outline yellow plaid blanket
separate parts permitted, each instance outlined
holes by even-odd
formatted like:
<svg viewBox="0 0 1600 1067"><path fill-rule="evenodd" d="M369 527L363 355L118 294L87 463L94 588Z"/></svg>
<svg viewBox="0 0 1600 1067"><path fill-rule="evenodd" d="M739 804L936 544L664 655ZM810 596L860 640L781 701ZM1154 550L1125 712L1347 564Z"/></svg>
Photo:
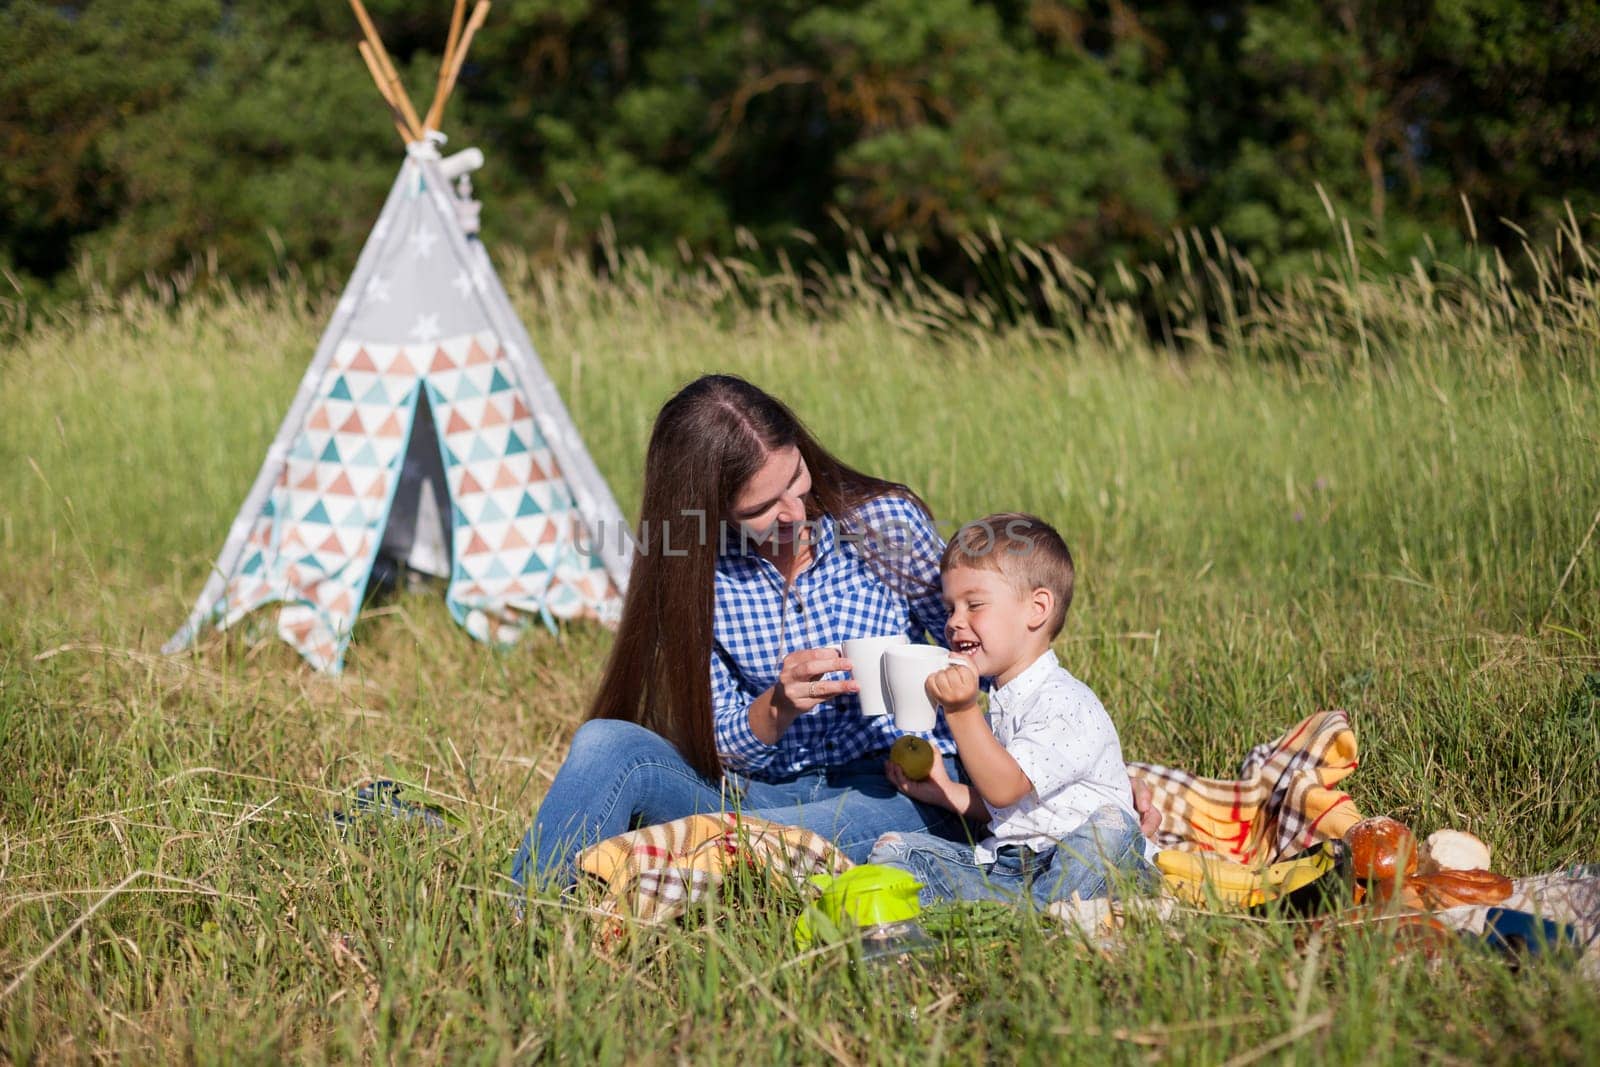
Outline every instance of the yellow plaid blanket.
<svg viewBox="0 0 1600 1067"><path fill-rule="evenodd" d="M1326 839L1339 838L1362 817L1348 794L1335 787L1358 767L1356 738L1345 711L1333 710L1311 715L1279 738L1250 750L1235 780L1203 778L1183 770L1142 763L1129 764L1130 775L1149 784L1161 821L1153 840L1159 848L1217 852L1246 866L1276 862Z"/></svg>
<svg viewBox="0 0 1600 1067"><path fill-rule="evenodd" d="M743 869L755 872L771 884L796 883L815 873L844 871L852 865L828 840L810 831L726 812L718 814L690 816L612 837L583 851L577 859L580 870L599 879L606 887L601 909L619 915L654 923L672 919L720 885L727 876Z"/></svg>

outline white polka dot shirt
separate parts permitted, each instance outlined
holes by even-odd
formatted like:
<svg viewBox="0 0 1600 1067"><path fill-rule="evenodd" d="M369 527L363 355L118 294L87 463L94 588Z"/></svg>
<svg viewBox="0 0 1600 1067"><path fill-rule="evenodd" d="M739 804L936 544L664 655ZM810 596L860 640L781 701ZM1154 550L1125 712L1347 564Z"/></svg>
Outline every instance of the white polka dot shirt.
<svg viewBox="0 0 1600 1067"><path fill-rule="evenodd" d="M1129 777L1114 724L1093 691L1059 664L1054 650L1048 650L1017 677L991 694L988 715L995 737L1015 759L1035 789L1013 806L990 809L990 837L977 847L975 859L981 863L993 862L996 850L1005 845L1025 845L1037 849L1048 847L1080 827L1097 808L1114 804L1134 813Z"/></svg>

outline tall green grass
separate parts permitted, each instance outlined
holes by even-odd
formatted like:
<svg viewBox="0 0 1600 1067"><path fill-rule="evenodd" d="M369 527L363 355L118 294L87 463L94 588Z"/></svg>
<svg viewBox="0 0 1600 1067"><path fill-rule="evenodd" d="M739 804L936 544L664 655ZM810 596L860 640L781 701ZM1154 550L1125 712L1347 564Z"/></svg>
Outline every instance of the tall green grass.
<svg viewBox="0 0 1600 1067"><path fill-rule="evenodd" d="M797 900L748 888L682 925L593 952L594 921L578 903L540 899L518 925L505 904L505 868L592 690L609 638L582 627L499 654L470 642L431 595L410 594L362 619L342 682L311 676L282 645L216 637L182 658L155 651L185 615L314 347L329 301L290 284L270 292L108 297L63 321L34 323L0 360L0 1054L11 1060L639 1060L920 1062L929 1056L1037 1060L1590 1060L1600 1048L1596 993L1558 963L1511 967L1463 946L1432 962L1386 933L1190 917L1168 928L1136 929L1112 952L1089 950L1048 922L994 909L950 909L930 917L940 949L882 970L856 965L847 947L799 956L787 939ZM1347 782L1363 811L1479 833L1511 874L1600 859L1600 702L1584 686L1600 668L1600 546L1586 537L1600 506L1600 323L1591 258L1574 227L1562 247L1454 277L1367 278L1352 244L1318 278L1266 292L1226 248L1191 234L1174 239L1177 266L1100 288L1048 253L991 241L970 251L995 267L989 296L958 296L866 246L842 266L762 275L733 259L666 269L617 251L601 274L582 262L505 264L507 282L602 471L630 510L653 411L685 379L712 369L742 373L786 399L849 461L917 488L946 522L1017 507L1050 516L1073 544L1082 580L1059 651L1107 702L1130 756L1224 775L1250 746L1321 706L1350 709L1362 744L1362 768ZM402 779L457 817L444 834L380 825L343 837L326 817L349 786L372 774Z"/></svg>

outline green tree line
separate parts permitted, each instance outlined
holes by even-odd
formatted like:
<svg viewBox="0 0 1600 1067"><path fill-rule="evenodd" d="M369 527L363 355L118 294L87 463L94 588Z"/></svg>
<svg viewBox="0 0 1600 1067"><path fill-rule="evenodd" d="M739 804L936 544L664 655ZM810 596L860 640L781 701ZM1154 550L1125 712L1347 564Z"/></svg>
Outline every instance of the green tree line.
<svg viewBox="0 0 1600 1067"><path fill-rule="evenodd" d="M964 235L990 233L1058 249L1091 271L1158 255L1174 227L1220 232L1268 279L1302 269L1343 237L1333 217L1350 219L1354 240L1385 249L1395 268L1457 254L1468 237L1511 244L1600 209L1600 7L1591 0L1284 0L1136 4L1122 0L499 0L476 40L443 123L452 148L477 143L490 159L481 176L489 243L539 254L582 246L604 232L660 255L734 251L741 228L768 250L806 241L825 253L852 228L948 275L973 268L958 252ZM288 265L338 276L348 270L394 174L400 143L354 46L360 35L348 7L330 0L10 0L0 12L0 267L24 292L68 296L91 276L114 287L207 261L236 280L259 280ZM451 12L448 0L371 0L369 7L420 110L430 97Z"/></svg>

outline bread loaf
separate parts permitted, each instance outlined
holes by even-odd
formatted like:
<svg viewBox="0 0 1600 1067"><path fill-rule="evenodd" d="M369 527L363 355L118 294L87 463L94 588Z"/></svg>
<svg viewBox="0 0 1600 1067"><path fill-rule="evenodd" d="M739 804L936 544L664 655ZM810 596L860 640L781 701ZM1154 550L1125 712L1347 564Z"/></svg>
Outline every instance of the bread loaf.
<svg viewBox="0 0 1600 1067"><path fill-rule="evenodd" d="M1444 871L1418 876L1407 881L1403 886L1401 899L1405 906L1419 910L1437 911L1464 905L1492 905L1501 903L1511 895L1513 887L1510 878L1484 870Z"/></svg>
<svg viewBox="0 0 1600 1067"><path fill-rule="evenodd" d="M1417 848L1415 836L1405 825L1390 817L1381 816L1362 820L1351 827L1343 839L1351 852L1352 872L1358 882L1372 882L1392 885L1400 875L1412 875L1417 869Z"/></svg>
<svg viewBox="0 0 1600 1067"><path fill-rule="evenodd" d="M1394 937L1397 950L1396 963L1401 958L1401 954L1420 956L1431 965L1435 965L1443 954L1453 950L1459 943L1459 935L1432 917L1423 915L1409 915L1401 917L1390 926Z"/></svg>

